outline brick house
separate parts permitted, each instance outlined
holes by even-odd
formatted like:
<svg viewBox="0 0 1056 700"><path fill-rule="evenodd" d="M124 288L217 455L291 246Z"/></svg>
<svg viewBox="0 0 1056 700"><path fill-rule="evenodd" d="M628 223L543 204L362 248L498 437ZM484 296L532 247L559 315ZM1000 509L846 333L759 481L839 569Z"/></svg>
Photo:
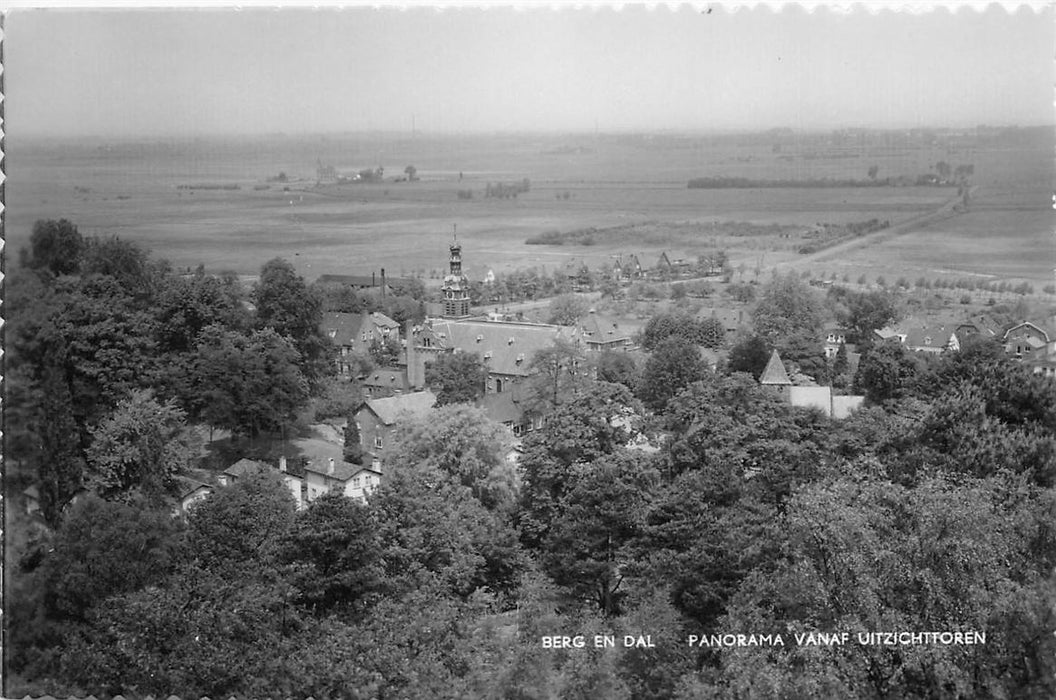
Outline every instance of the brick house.
<svg viewBox="0 0 1056 700"><path fill-rule="evenodd" d="M364 454L369 456L373 467L380 467L380 456L382 451L390 442L399 419L404 416L417 417L427 415L437 401L435 395L428 391L418 391L384 398L365 401L356 412L355 417Z"/></svg>

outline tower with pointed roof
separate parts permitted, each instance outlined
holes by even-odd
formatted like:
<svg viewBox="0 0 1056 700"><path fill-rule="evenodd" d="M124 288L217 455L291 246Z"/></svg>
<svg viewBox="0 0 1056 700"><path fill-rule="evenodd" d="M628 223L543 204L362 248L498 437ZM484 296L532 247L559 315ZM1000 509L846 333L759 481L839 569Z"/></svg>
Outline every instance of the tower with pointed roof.
<svg viewBox="0 0 1056 700"><path fill-rule="evenodd" d="M442 284L444 317L453 319L469 317L470 313L469 281L462 271L461 247L455 238L450 246L449 273L445 276Z"/></svg>
<svg viewBox="0 0 1056 700"><path fill-rule="evenodd" d="M769 387L779 395L786 400L790 398L790 388L792 384L782 361L776 349L773 350L770 358L763 372L760 376L759 381L761 385Z"/></svg>

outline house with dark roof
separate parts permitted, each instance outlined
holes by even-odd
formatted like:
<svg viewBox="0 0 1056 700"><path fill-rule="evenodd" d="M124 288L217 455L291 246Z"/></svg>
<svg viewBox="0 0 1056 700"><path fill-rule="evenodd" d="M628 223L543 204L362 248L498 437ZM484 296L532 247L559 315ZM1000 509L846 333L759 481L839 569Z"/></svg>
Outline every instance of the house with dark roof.
<svg viewBox="0 0 1056 700"><path fill-rule="evenodd" d="M579 333L586 349L590 351L623 350L629 349L633 345L632 333L626 326L622 327L617 320L598 315L592 308L589 314L578 322Z"/></svg>
<svg viewBox="0 0 1056 700"><path fill-rule="evenodd" d="M213 492L213 487L195 479L183 475L175 477L178 489L177 496L177 503L173 510L174 516L185 516L194 505L208 498Z"/></svg>
<svg viewBox="0 0 1056 700"><path fill-rule="evenodd" d="M307 500L310 502L328 493L339 493L348 498L354 499L365 504L368 496L381 484L382 474L376 467L355 464L332 458L324 460L312 460L305 467Z"/></svg>
<svg viewBox="0 0 1056 700"><path fill-rule="evenodd" d="M959 351L961 343L956 333L957 324L926 321L915 319L910 319L898 325L875 330L874 336L882 341L898 342L910 351L936 354L948 351Z"/></svg>
<svg viewBox="0 0 1056 700"><path fill-rule="evenodd" d="M373 398L384 398L405 393L410 391L406 368L394 367L381 367L373 370L360 380L360 384L368 397Z"/></svg>
<svg viewBox="0 0 1056 700"><path fill-rule="evenodd" d="M542 416L532 415L526 411L521 394L516 390L499 393L488 393L477 402L477 406L481 408L490 420L510 428L515 437L520 437L534 430L542 429L543 421Z"/></svg>
<svg viewBox="0 0 1056 700"><path fill-rule="evenodd" d="M650 275L657 278L663 279L671 276L674 270L671 262L666 252L661 252L656 264L650 271Z"/></svg>
<svg viewBox="0 0 1056 700"><path fill-rule="evenodd" d="M613 268L613 274L617 281L624 280L637 279L643 276L643 268L637 256L633 254L624 256L626 255L617 255Z"/></svg>
<svg viewBox="0 0 1056 700"><path fill-rule="evenodd" d="M959 339L963 342L969 339L998 339L1002 337L1002 331L1000 327L984 314L977 314L964 321L956 326L955 331Z"/></svg>
<svg viewBox="0 0 1056 700"><path fill-rule="evenodd" d="M387 340L399 341L399 324L384 314L377 312L355 314L342 312L325 312L320 327L323 334L339 349L335 360L339 373L344 376L351 376L356 369L351 360L352 354L366 355L373 343Z"/></svg>
<svg viewBox="0 0 1056 700"><path fill-rule="evenodd" d="M361 445L365 455L369 455L371 464L376 468L381 465L380 455L382 451L390 442L399 420L405 417L415 418L427 415L436 403L436 396L431 391L418 391L382 398L365 401L356 411L355 418L360 435Z"/></svg>
<svg viewBox="0 0 1056 700"><path fill-rule="evenodd" d="M217 478L221 486L230 485L249 476L264 473L276 473L281 474L283 482L289 490L298 510L305 507L304 493L305 479L302 471L295 466L290 465L285 456L280 456L277 469L269 464L256 460L245 458L239 460L224 470Z"/></svg>

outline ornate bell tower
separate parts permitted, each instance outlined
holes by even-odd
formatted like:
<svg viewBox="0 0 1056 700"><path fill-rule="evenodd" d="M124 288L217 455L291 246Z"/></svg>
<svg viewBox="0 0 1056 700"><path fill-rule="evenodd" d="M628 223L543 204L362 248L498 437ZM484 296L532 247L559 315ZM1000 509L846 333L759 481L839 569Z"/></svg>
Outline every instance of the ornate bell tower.
<svg viewBox="0 0 1056 700"><path fill-rule="evenodd" d="M469 282L462 272L461 247L455 237L450 246L450 264L449 273L445 276L442 287L444 310L443 317L448 318L462 318L470 316Z"/></svg>

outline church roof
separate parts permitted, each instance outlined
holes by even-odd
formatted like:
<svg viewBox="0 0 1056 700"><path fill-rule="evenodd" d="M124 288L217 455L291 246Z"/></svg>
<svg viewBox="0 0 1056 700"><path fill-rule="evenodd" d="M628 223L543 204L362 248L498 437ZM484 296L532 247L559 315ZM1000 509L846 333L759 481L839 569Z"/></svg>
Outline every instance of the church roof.
<svg viewBox="0 0 1056 700"><path fill-rule="evenodd" d="M491 374L523 376L530 374L529 365L535 352L549 348L560 336L570 340L576 333L575 328L541 324L514 323L464 320L460 321L439 321L432 324L431 333L438 341L439 347L446 349L458 349L463 352L479 354Z"/></svg>
<svg viewBox="0 0 1056 700"><path fill-rule="evenodd" d="M774 350L759 380L761 385L791 385L792 383L777 351L778 350Z"/></svg>

